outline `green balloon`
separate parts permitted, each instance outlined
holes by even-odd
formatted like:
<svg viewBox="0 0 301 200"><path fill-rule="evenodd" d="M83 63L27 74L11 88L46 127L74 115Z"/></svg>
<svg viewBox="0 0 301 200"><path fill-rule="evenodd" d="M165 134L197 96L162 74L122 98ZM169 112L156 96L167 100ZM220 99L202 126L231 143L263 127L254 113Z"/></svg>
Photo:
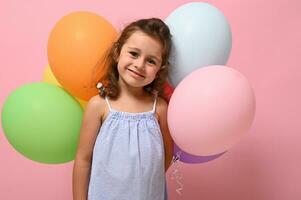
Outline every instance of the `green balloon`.
<svg viewBox="0 0 301 200"><path fill-rule="evenodd" d="M6 136L11 145L19 152L26 157L32 160L44 163L63 163L68 162L74 159L76 151L79 135L83 113L83 110L78 102L62 88L48 83L33 83L22 86L9 95L4 104L2 112L2 125Z"/></svg>

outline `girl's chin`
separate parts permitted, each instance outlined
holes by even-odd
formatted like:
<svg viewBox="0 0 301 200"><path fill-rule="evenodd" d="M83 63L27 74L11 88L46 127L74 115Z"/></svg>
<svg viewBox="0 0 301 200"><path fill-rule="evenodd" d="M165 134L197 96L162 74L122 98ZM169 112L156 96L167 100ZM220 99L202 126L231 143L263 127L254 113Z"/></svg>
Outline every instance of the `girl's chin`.
<svg viewBox="0 0 301 200"><path fill-rule="evenodd" d="M130 77L130 78L123 79L119 79L119 81L122 80L123 84L128 86L136 88L140 88L145 86L145 83L144 83L140 81L134 80Z"/></svg>

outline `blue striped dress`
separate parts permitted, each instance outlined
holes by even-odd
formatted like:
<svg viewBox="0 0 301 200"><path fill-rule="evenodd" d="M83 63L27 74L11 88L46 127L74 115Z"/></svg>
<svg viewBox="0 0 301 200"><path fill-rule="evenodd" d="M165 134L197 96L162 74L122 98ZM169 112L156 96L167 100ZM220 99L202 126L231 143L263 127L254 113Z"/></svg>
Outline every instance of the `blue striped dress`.
<svg viewBox="0 0 301 200"><path fill-rule="evenodd" d="M91 171L88 192L88 200L163 200L167 198L164 163L164 144L157 118L155 116L156 103L157 97L155 96L152 110L147 112L137 113L122 112L115 110L111 107L107 96L105 99L109 109L109 113L102 125L97 136L93 151Z"/></svg>

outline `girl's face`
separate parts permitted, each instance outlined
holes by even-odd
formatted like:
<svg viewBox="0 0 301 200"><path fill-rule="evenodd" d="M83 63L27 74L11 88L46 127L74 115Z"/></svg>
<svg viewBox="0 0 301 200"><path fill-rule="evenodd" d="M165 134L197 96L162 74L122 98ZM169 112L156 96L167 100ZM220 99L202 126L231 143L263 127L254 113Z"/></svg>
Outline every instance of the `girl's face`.
<svg viewBox="0 0 301 200"><path fill-rule="evenodd" d="M119 81L122 81L129 85L133 87L142 87L147 85L151 83L156 77L157 73L160 69L162 61L162 47L160 43L156 40L151 37L140 31L136 31L131 35L122 47L119 57L117 60L118 64L117 66L119 74Z"/></svg>

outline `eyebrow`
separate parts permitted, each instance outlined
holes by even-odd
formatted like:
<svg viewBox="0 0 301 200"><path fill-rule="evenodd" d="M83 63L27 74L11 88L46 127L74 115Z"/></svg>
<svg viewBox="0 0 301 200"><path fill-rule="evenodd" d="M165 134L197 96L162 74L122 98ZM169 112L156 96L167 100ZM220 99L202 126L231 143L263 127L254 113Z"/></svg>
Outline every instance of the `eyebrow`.
<svg viewBox="0 0 301 200"><path fill-rule="evenodd" d="M128 45L128 48L135 50L140 51L140 49L135 47L129 47Z"/></svg>
<svg viewBox="0 0 301 200"><path fill-rule="evenodd" d="M141 50L138 48L134 47L130 47L128 46L129 49L135 50L140 52ZM160 60L159 58L155 56L149 55L148 57L156 59L157 61L161 61Z"/></svg>

